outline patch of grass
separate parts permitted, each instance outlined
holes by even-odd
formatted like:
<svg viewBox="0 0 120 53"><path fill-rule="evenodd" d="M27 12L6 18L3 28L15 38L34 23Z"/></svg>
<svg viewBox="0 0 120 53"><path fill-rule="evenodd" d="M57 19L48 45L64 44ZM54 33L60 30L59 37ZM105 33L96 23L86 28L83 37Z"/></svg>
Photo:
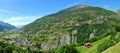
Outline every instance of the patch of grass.
<svg viewBox="0 0 120 53"><path fill-rule="evenodd" d="M16 34L18 33L14 34L11 34L7 36L4 36L4 38L9 38L10 39L15 38L19 36L21 36L21 34Z"/></svg>
<svg viewBox="0 0 120 53"><path fill-rule="evenodd" d="M110 36L108 36L102 39L92 43L92 47L91 48L87 48L83 46L76 47L77 50L81 53L98 53L98 50L97 49L99 45L110 39Z"/></svg>
<svg viewBox="0 0 120 53"><path fill-rule="evenodd" d="M102 52L103 53L120 53L120 42L115 45L109 48Z"/></svg>
<svg viewBox="0 0 120 53"><path fill-rule="evenodd" d="M3 32L0 32L0 34L3 34Z"/></svg>

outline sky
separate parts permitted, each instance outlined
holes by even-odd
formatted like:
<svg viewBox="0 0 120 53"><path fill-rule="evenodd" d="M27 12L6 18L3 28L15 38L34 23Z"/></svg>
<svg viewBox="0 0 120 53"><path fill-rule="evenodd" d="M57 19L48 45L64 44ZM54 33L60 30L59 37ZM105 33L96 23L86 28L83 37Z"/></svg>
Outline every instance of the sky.
<svg viewBox="0 0 120 53"><path fill-rule="evenodd" d="M28 24L34 21L39 18L43 17L43 16L57 12L61 10L75 5L82 4L87 4L87 5L100 7L110 10L115 10L120 9L120 0L0 0L0 21L5 21L3 22L10 23L12 25L16 26L16 27Z"/></svg>

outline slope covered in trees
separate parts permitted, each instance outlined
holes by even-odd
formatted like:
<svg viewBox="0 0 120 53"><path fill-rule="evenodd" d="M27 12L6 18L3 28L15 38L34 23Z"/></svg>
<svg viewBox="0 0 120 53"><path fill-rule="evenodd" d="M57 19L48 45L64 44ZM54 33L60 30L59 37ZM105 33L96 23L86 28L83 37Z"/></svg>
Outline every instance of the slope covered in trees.
<svg viewBox="0 0 120 53"><path fill-rule="evenodd" d="M30 53L34 52L39 53L37 52L42 51L50 53L74 53L72 52L81 53L88 53L90 52L99 53L103 51L111 46L115 45L116 44L120 41L120 21L118 13L116 13L112 11L107 10L99 7L95 7L86 5L77 5L60 11L56 13L45 16L27 25L18 31L10 32L1 32L0 35L0 41L4 41L2 42L0 42L0 51L5 52L19 53L18 49L22 53ZM83 46L86 42L91 42L93 46L94 47L88 48L87 48ZM10 44L5 44L7 43L12 43ZM15 47L18 46L20 47ZM6 43L3 43L4 42ZM12 44L14 45L11 45Z"/></svg>
<svg viewBox="0 0 120 53"><path fill-rule="evenodd" d="M48 15L36 20L36 21L32 23L27 25L20 30L19 29L19 33L23 34L26 38L27 36L27 41L33 45L32 47L35 48L41 49L43 51L52 50L54 48L58 48L64 45L72 45L70 44L77 45L84 45L85 42L93 42L110 35L114 35L113 36L118 32L116 31L120 31L119 27L120 21L118 14L114 12L98 7L94 7L85 5L79 5L75 6L65 9L53 14ZM24 38L23 36L22 38Z"/></svg>

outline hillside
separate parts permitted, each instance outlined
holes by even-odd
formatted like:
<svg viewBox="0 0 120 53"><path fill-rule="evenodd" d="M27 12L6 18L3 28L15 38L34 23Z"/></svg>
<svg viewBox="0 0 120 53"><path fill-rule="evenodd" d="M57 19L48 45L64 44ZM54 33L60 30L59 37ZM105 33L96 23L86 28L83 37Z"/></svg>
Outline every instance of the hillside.
<svg viewBox="0 0 120 53"><path fill-rule="evenodd" d="M103 53L120 53L120 49L119 51L120 47L120 42L115 45L102 52Z"/></svg>
<svg viewBox="0 0 120 53"><path fill-rule="evenodd" d="M0 42L0 53L40 53L40 51L35 51L24 49L20 47L15 46L11 44Z"/></svg>
<svg viewBox="0 0 120 53"><path fill-rule="evenodd" d="M82 53L98 53L97 48L98 50L99 45L105 42L105 41L109 41L110 40L110 36L108 36L102 39L92 43L93 46L91 48L87 48L83 46L76 47L77 50Z"/></svg>
<svg viewBox="0 0 120 53"><path fill-rule="evenodd" d="M65 9L53 14L48 15L36 20L36 21L32 23L27 25L20 30L18 31L24 36L17 38L19 39L23 39L22 40L18 40L17 43L18 44L20 42L24 43L25 40L26 42L26 44L21 44L26 46L30 46L31 49L35 48L34 49L38 48L36 49L42 49L40 50L45 51L50 50L54 48L58 48L64 45L72 45L70 44L77 45L84 45L84 43L89 41L92 42L99 40L105 37L110 35L114 35L119 31L119 27L116 27L120 24L120 20L118 14L115 13L111 11L98 7L94 7L86 5L78 5L76 6L75 6Z"/></svg>
<svg viewBox="0 0 120 53"><path fill-rule="evenodd" d="M108 48L101 53L120 53L119 48L120 50L120 45L119 47L120 43L120 32L118 32L116 36L117 37L119 38L117 38L118 42L116 44Z"/></svg>
<svg viewBox="0 0 120 53"><path fill-rule="evenodd" d="M120 15L120 9L119 9L115 11L117 12L115 13L118 13L119 17Z"/></svg>
<svg viewBox="0 0 120 53"><path fill-rule="evenodd" d="M120 9L119 8L116 12L120 13Z"/></svg>
<svg viewBox="0 0 120 53"><path fill-rule="evenodd" d="M0 32L3 31L7 31L16 29L16 27L7 23L5 23L1 21L0 22Z"/></svg>

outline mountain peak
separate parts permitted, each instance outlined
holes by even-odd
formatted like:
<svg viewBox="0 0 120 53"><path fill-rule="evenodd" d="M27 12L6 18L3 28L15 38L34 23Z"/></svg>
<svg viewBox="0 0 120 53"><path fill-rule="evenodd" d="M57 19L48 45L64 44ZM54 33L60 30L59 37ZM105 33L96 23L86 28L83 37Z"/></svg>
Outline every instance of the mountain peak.
<svg viewBox="0 0 120 53"><path fill-rule="evenodd" d="M69 8L64 9L64 10L58 12L62 12L63 14L63 12L66 13L74 12L83 8L91 7L89 5L85 4L78 4L80 5L76 5Z"/></svg>
<svg viewBox="0 0 120 53"><path fill-rule="evenodd" d="M89 6L86 4L79 4L81 5L77 5L74 7L79 8L84 8Z"/></svg>

